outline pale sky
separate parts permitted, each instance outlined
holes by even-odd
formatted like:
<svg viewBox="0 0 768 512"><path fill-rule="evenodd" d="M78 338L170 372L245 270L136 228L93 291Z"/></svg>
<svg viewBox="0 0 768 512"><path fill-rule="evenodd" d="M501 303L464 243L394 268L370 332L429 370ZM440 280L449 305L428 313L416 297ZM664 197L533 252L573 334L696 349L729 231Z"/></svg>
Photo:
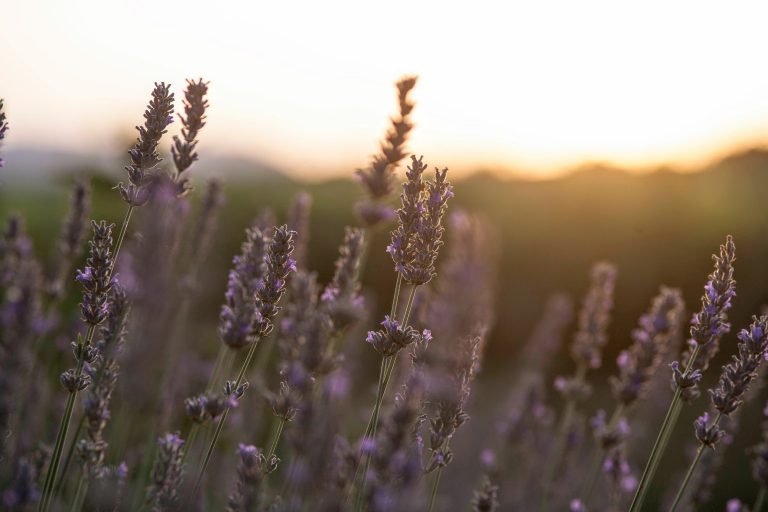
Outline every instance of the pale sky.
<svg viewBox="0 0 768 512"><path fill-rule="evenodd" d="M768 142L768 2L645 1L635 2L585 0L512 2L386 1L237 2L78 0L66 1L6 0L0 9L0 97L4 97L11 127L5 148L36 146L105 152L114 151L117 138L139 122L154 81L171 82L180 97L186 76L211 80L209 124L201 134L200 150L256 157L299 176L347 175L368 161L396 108L393 82L403 74L419 74L414 119L417 125L408 148L431 163L464 172L481 168L547 175L589 161L611 162L622 166L695 165L731 149Z"/></svg>

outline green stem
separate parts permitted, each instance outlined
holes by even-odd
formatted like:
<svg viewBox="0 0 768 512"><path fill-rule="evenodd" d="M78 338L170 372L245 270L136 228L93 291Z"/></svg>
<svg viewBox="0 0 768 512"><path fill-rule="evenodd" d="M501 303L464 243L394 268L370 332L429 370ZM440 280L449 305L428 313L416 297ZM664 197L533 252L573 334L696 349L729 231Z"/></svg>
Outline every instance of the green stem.
<svg viewBox="0 0 768 512"><path fill-rule="evenodd" d="M432 489L428 508L428 512L432 512L436 499L438 489L441 477L443 467L439 467L436 471L433 481Z"/></svg>
<svg viewBox="0 0 768 512"><path fill-rule="evenodd" d="M280 417L278 422L273 430L272 438L266 458L268 462L276 451L283 430L286 422L285 418Z"/></svg>
<svg viewBox="0 0 768 512"><path fill-rule="evenodd" d="M759 512L763 509L766 497L766 487L761 486L753 507L752 508L752 512Z"/></svg>
<svg viewBox="0 0 768 512"><path fill-rule="evenodd" d="M110 278L114 273L114 269L117 262L118 256L126 235L127 231L131 218L134 207L134 205L129 205L123 220L117 240L113 252L113 258L112 265L110 269Z"/></svg>
<svg viewBox="0 0 768 512"><path fill-rule="evenodd" d="M681 501L688 484L694 472L694 471L702 456L705 445L701 444L697 450L695 457L692 462L687 471L684 479L675 497L674 501L670 510L670 512L675 512L678 506Z"/></svg>
<svg viewBox="0 0 768 512"><path fill-rule="evenodd" d="M189 500L194 500L199 490L200 484L212 456L213 451L220 435L229 412L229 407L222 414L214 432L213 436L210 442L193 487L192 494ZM251 345L249 349L245 360L239 372L234 385L234 389L240 386L249 367L253 357L259 344L259 340L255 340Z"/></svg>
<svg viewBox="0 0 768 512"><path fill-rule="evenodd" d="M396 318L397 308L401 289L402 281L402 274L398 273L391 306L390 317L392 319Z"/></svg>
<svg viewBox="0 0 768 512"><path fill-rule="evenodd" d="M69 394L63 417L60 422L58 429L57 437L43 488L43 494L38 506L38 512L46 512L53 497L54 484L56 480L57 473L63 449L66 439L72 415L74 408L77 391L69 392ZM85 346L90 346L95 330L95 326L90 325L86 335ZM84 362L82 357L79 357L75 371L77 377L81 377Z"/></svg>
<svg viewBox="0 0 768 512"><path fill-rule="evenodd" d="M80 512L82 509L87 495L88 483L88 478L84 470L80 477L75 496L72 501L71 512Z"/></svg>
<svg viewBox="0 0 768 512"><path fill-rule="evenodd" d="M600 470L607 454L606 450L598 444L588 475L582 494L583 505L587 509L595 486L598 480L600 474ZM614 429L624 410L624 406L621 402L614 411L610 420L607 425L607 429L610 433Z"/></svg>
<svg viewBox="0 0 768 512"><path fill-rule="evenodd" d="M418 286L419 285L413 285L410 292L406 306L402 323L403 328L407 327L410 317L412 310L412 308Z"/></svg>
<svg viewBox="0 0 768 512"><path fill-rule="evenodd" d="M387 373L389 365L389 360L394 356L384 356L381 360L377 390L376 400L363 437L364 441L361 447L361 453L368 440L375 436L376 426L378 418L380 404L383 396ZM370 459L369 454L360 453L358 457L358 462L354 476L352 480L352 493L356 492L355 506L358 507L362 499L364 482L370 463ZM361 463L360 458L365 458L364 470L360 473ZM362 482L358 483L359 478L362 478Z"/></svg>
<svg viewBox="0 0 768 512"><path fill-rule="evenodd" d="M654 444L640 480L630 508L628 512L640 512L652 481L666 447L679 417L680 412L682 408L682 392L679 387L676 390ZM692 370L701 346L697 344L690 357L683 376L684 378L688 376Z"/></svg>
<svg viewBox="0 0 768 512"><path fill-rule="evenodd" d="M571 427L576 408L576 403L574 398L569 398L566 403L564 412L561 419L552 452L549 456L544 476L541 498L538 511L543 512L548 509L552 483L562 458L567 439L567 435ZM583 382L587 371L587 366L581 362L577 367L574 379L579 383Z"/></svg>
<svg viewBox="0 0 768 512"><path fill-rule="evenodd" d="M58 483L55 487L55 494L60 493L65 479L64 477L68 472L69 467L71 463L77 442L77 440L81 433L84 426L85 419L85 415L83 414L80 419L79 423L72 440L69 446L62 470L62 477L59 478Z"/></svg>
<svg viewBox="0 0 768 512"><path fill-rule="evenodd" d="M187 455L191 452L194 446L198 433L200 429L200 424L195 422L191 427L187 437L186 448L187 448L182 455L182 465L186 459Z"/></svg>

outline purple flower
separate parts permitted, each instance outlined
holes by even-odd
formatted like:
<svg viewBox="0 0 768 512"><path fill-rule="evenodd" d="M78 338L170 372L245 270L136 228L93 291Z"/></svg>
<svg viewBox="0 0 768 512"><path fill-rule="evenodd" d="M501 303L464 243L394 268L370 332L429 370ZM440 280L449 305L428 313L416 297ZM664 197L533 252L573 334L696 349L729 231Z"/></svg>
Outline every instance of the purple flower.
<svg viewBox="0 0 768 512"><path fill-rule="evenodd" d="M719 340L726 333L730 331L730 325L727 320L727 313L731 306L732 300L735 295L734 269L733 264L735 260L735 247L732 237L728 235L725 244L721 245L719 255L713 256L715 262L714 269L705 286L701 310L693 315L691 322L689 348L683 356L687 372L698 369L703 372L707 369L710 361L719 350ZM694 384L683 392L683 399L690 400L699 395L698 386ZM695 352L696 360L690 361Z"/></svg>
<svg viewBox="0 0 768 512"><path fill-rule="evenodd" d="M739 333L738 354L732 357L732 361L723 367L717 388L710 390L710 393L714 407L723 414L728 415L734 412L744 401L744 396L753 380L757 377L759 368L764 360L766 351L768 347L768 317L764 316L758 318L753 316L753 322L748 330L744 329Z"/></svg>
<svg viewBox="0 0 768 512"><path fill-rule="evenodd" d="M571 349L572 356L576 362L588 368L595 369L601 366L601 352L608 340L607 331L610 320L610 313L613 307L613 295L617 271L615 265L605 262L599 262L593 266L590 273L591 285L586 295L578 318L579 328L575 336Z"/></svg>
<svg viewBox="0 0 768 512"><path fill-rule="evenodd" d="M659 294L653 300L650 310L640 318L638 327L631 334L633 342L629 349L621 352L617 360L619 368L619 376L612 379L612 383L615 395L625 407L629 407L639 399L648 382L655 373L661 360L662 355L667 352L671 340L678 331L684 306L680 290L662 287Z"/></svg>
<svg viewBox="0 0 768 512"><path fill-rule="evenodd" d="M170 86L162 83L155 83L150 102L144 115L145 124L137 128L139 136L133 148L128 152L130 157L130 164L124 167L128 174L129 185L119 183L118 188L124 201L133 206L141 206L150 198L149 186L159 178L154 171L162 160L158 153L157 149L161 138L172 119L174 96L170 91Z"/></svg>

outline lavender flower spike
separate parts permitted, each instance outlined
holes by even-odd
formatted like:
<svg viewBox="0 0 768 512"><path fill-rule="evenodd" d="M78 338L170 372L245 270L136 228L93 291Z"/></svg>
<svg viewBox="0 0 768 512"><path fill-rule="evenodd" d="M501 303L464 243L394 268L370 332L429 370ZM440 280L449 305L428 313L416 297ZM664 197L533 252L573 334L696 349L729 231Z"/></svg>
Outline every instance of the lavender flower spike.
<svg viewBox="0 0 768 512"><path fill-rule="evenodd" d="M140 134L134 146L129 152L131 163L124 168L128 174L129 183L126 187L123 183L118 184L118 189L124 201L132 206L142 206L149 198L149 187L157 177L153 171L162 160L157 149L162 135L166 133L166 128L172 122L174 95L170 91L170 86L162 82L155 84L150 102L144 114L145 121L144 125L135 127Z"/></svg>
<svg viewBox="0 0 768 512"><path fill-rule="evenodd" d="M344 329L363 317L365 313L364 302L360 292L359 269L365 245L365 234L362 229L346 227L344 240L339 250L339 255L335 265L336 269L331 283L324 290L321 297L322 307L331 319L335 330L339 331Z"/></svg>
<svg viewBox="0 0 768 512"><path fill-rule="evenodd" d="M182 462L184 441L178 434L167 433L159 438L157 455L151 473L151 483L147 490L146 504L149 510L156 512L162 512L176 510L182 476L183 466Z"/></svg>
<svg viewBox="0 0 768 512"><path fill-rule="evenodd" d="M64 285L70 271L73 261L81 254L83 242L86 235L91 205L89 182L78 181L73 188L68 215L62 223L58 241L56 245L56 252L52 262L50 273L47 280L46 290L49 296L59 298L64 292Z"/></svg>
<svg viewBox="0 0 768 512"><path fill-rule="evenodd" d="M394 262L396 271L409 283L419 285L429 282L435 275L435 262L440 248L443 244L442 237L444 230L442 223L447 207L447 200L453 196L452 186L446 179L448 169L436 170L434 182L423 182L422 175L427 166L421 159L411 156L412 163L406 174L407 180L403 185L401 196L402 206L397 212L398 226L392 233L391 242L387 249Z"/></svg>
<svg viewBox="0 0 768 512"><path fill-rule="evenodd" d="M286 289L287 279L292 272L296 271L296 261L291 257L294 247L294 239L296 232L289 229L287 225L275 228L266 257L266 272L264 282L257 292L257 318L250 335L261 338L269 335L273 328L273 321L280 309L278 304Z"/></svg>
<svg viewBox="0 0 768 512"><path fill-rule="evenodd" d="M260 509L260 501L259 490L265 477L276 469L279 461L274 455L268 460L261 450L254 446L240 444L238 450L239 462L237 468L237 482L235 490L228 499L226 512L246 512Z"/></svg>
<svg viewBox="0 0 768 512"><path fill-rule="evenodd" d="M578 317L579 329L575 336L571 350L572 356L577 363L587 368L595 369L601 366L601 352L608 340L606 331L610 320L610 312L613 307L613 294L617 271L613 264L605 262L599 262L591 268L591 287L586 296Z"/></svg>
<svg viewBox="0 0 768 512"><path fill-rule="evenodd" d="M414 105L409 98L409 94L415 86L417 78L408 76L397 82L399 109L399 117L392 119L392 125L380 147L380 152L373 157L370 167L363 169L358 169L357 173L370 199L365 201L358 206L359 212L362 219L368 226L374 226L389 219L391 215L391 210L380 202L394 190L394 172L396 168L406 155L404 146L413 127L410 117Z"/></svg>
<svg viewBox="0 0 768 512"><path fill-rule="evenodd" d="M753 322L748 329L743 329L739 334L738 354L731 357L732 361L723 367L717 388L709 391L714 406L721 414L730 415L743 403L743 398L751 383L757 376L757 371L765 358L766 350L768 350L768 317L762 316L758 318L753 316Z"/></svg>
<svg viewBox="0 0 768 512"><path fill-rule="evenodd" d="M197 81L187 79L184 104L185 115L178 114L183 127L181 131L182 137L174 136L171 151L176 170L173 180L177 187L177 194L181 196L186 194L191 188L188 177L184 173L199 159L196 150L198 132L205 126L205 112L208 106L206 98L208 90L208 83L201 78Z"/></svg>
<svg viewBox="0 0 768 512"><path fill-rule="evenodd" d="M709 276L702 299L702 307L700 311L694 314L691 322L689 346L683 357L686 365L691 365L691 370L697 370L706 371L711 360L719 350L719 341L722 336L730 331L731 327L727 320L727 312L731 307L732 300L735 295L735 284L734 277L735 246L732 238L729 234L725 244L721 245L719 255L713 256L715 263L713 272ZM691 399L698 395L698 391L695 385L685 391L684 398ZM689 361L697 348L695 361Z"/></svg>
<svg viewBox="0 0 768 512"><path fill-rule="evenodd" d="M671 339L678 332L684 307L680 290L662 287L659 294L654 299L650 310L640 318L638 328L632 331L631 335L633 342L629 349L621 353L617 360L619 368L619 377L612 380L614 391L617 398L625 407L629 407L639 399L651 377L655 374L663 354L667 352Z"/></svg>
<svg viewBox="0 0 768 512"><path fill-rule="evenodd" d="M229 273L227 289L225 295L225 303L222 307L220 315L219 336L226 345L235 350L241 349L251 343L250 335L256 319L256 297L259 289L263 288L266 270L266 247L267 241L262 231L255 227L246 230L246 238L242 245L240 254L233 258L233 267Z"/></svg>
<svg viewBox="0 0 768 512"><path fill-rule="evenodd" d="M113 266L112 250L113 246L112 231L115 226L104 221L92 221L93 237L89 243L90 247L88 257L86 261L86 267L82 270L78 270L76 280L83 286L83 301L80 306L83 319L88 325L95 326L101 324L108 314L108 296L113 284L111 275Z"/></svg>

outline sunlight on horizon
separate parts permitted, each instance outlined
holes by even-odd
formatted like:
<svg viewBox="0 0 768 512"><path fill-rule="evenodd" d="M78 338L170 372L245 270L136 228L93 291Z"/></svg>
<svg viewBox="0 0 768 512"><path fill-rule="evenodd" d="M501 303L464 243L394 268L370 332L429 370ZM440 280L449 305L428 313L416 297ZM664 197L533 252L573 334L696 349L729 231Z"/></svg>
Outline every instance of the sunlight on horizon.
<svg viewBox="0 0 768 512"><path fill-rule="evenodd" d="M699 2L646 2L638 5L590 0L586 2L475 3L471 10L441 2L337 2L212 4L208 2L88 2L13 2L4 7L0 47L3 57L0 97L5 97L11 129L5 148L36 146L100 152L115 151L117 138L139 122L154 80L171 82L180 98L185 78L202 76L211 81L209 124L201 135L200 152L231 153L254 157L298 176L346 175L368 162L396 109L393 81L407 73L421 77L414 93L416 130L407 148L434 164L465 171L480 169L546 175L593 160L624 166L696 165L732 149L768 141L768 69L763 64L767 37L763 26L768 5L757 2L712 6Z"/></svg>

